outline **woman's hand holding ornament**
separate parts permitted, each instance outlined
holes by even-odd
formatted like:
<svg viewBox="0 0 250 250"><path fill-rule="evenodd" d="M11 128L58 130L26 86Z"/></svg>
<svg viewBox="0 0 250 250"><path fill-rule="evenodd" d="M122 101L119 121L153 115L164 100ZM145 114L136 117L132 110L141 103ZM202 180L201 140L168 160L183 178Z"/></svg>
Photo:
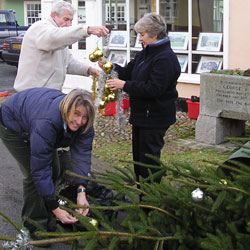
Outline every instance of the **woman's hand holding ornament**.
<svg viewBox="0 0 250 250"><path fill-rule="evenodd" d="M125 85L125 81L118 79L110 79L106 81L106 83L109 89L110 88L112 90L123 89L124 85Z"/></svg>

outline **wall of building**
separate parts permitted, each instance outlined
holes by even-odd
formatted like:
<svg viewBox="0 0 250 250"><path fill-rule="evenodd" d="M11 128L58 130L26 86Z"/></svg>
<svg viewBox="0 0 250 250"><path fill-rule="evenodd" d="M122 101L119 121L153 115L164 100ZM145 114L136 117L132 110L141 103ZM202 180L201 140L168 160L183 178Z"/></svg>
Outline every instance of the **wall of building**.
<svg viewBox="0 0 250 250"><path fill-rule="evenodd" d="M19 25L22 26L24 25L24 1L22 0L5 0L4 9L12 9L16 11L16 17Z"/></svg>
<svg viewBox="0 0 250 250"><path fill-rule="evenodd" d="M198 84L193 84L178 82L177 85L177 89L179 96L179 97L183 98L187 98L190 99L192 95L193 96L200 96L200 85Z"/></svg>
<svg viewBox="0 0 250 250"><path fill-rule="evenodd" d="M0 0L0 9L4 9L4 0Z"/></svg>
<svg viewBox="0 0 250 250"><path fill-rule="evenodd" d="M232 69L239 68L243 70L250 68L250 48L249 44L250 38L250 25L249 27L250 19L250 0L230 0L230 7L229 12L230 10L229 27L229 68Z"/></svg>

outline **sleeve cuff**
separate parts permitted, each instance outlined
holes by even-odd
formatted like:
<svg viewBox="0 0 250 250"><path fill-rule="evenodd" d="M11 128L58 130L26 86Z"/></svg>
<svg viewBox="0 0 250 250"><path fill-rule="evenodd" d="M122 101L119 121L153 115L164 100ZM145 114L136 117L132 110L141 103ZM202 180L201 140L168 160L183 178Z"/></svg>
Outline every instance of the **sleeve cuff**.
<svg viewBox="0 0 250 250"><path fill-rule="evenodd" d="M49 211L51 211L59 207L59 204L57 200L45 200L46 206Z"/></svg>

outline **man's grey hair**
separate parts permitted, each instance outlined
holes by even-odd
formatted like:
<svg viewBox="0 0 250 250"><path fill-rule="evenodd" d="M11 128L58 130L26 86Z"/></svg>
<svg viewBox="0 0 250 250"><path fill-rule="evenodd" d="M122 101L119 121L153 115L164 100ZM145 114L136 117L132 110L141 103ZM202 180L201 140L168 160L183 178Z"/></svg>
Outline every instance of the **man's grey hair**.
<svg viewBox="0 0 250 250"><path fill-rule="evenodd" d="M156 34L157 36L157 40L160 40L166 37L166 29L167 29L165 20L161 15L154 13L147 13L140 19L139 19L134 28L137 33L140 33L144 32L148 33L149 37L153 38Z"/></svg>
<svg viewBox="0 0 250 250"><path fill-rule="evenodd" d="M72 15L74 15L76 11L76 10L72 4L68 2L64 1L55 1L55 2L52 7L51 12L51 13L55 13L57 16L61 16L65 10L69 11Z"/></svg>

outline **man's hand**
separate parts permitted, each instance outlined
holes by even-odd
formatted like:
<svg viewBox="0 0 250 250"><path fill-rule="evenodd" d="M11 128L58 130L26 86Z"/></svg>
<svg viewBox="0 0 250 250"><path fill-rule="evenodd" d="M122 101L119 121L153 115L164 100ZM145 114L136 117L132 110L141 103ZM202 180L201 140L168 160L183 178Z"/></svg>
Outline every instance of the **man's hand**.
<svg viewBox="0 0 250 250"><path fill-rule="evenodd" d="M90 75L97 75L97 77L100 73L101 72L97 69L92 67L89 67L87 73Z"/></svg>
<svg viewBox="0 0 250 250"><path fill-rule="evenodd" d="M77 222L79 220L77 219L71 215L66 211L61 209L62 208L57 207L59 208L57 208L52 211L55 216L64 224L72 224Z"/></svg>
<svg viewBox="0 0 250 250"><path fill-rule="evenodd" d="M87 30L87 32L89 35L93 34L91 35L95 35L99 37L103 37L107 36L108 32L109 34L109 29L108 29L104 26L89 26Z"/></svg>

